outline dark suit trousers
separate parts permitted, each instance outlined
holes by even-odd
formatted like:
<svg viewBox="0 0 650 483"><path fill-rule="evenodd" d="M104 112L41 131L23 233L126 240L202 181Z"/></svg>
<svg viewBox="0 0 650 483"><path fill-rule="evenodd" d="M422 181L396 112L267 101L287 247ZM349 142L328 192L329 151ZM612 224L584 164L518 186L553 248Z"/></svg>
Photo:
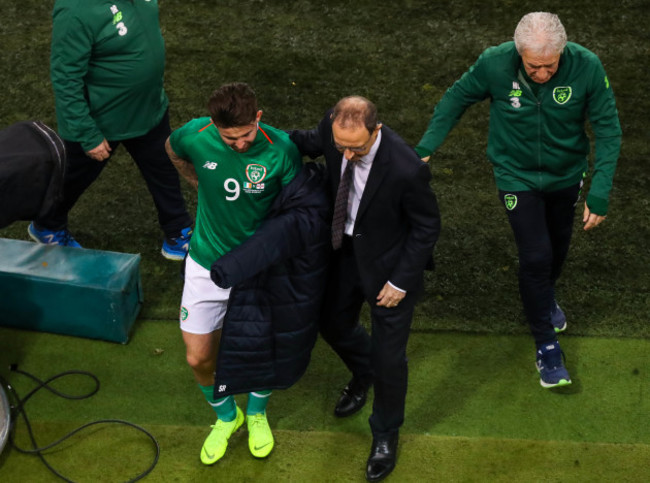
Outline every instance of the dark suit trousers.
<svg viewBox="0 0 650 483"><path fill-rule="evenodd" d="M321 334L343 361L354 376L364 382L373 382L374 388L373 411L369 421L374 436L384 436L396 432L403 423L408 372L407 368L406 349L417 294L409 293L396 308L376 307L377 293L364 293L350 237L345 235L342 248L334 252L325 302L324 316L321 322ZM359 315L364 300L369 303L371 315L371 334L359 322Z"/></svg>

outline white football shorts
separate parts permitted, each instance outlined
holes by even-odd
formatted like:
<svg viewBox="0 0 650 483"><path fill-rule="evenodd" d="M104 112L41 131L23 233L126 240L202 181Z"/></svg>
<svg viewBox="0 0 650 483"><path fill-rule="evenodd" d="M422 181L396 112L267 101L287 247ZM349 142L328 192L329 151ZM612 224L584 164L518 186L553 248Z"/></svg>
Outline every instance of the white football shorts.
<svg viewBox="0 0 650 483"><path fill-rule="evenodd" d="M208 334L221 329L226 311L230 292L230 288L224 289L217 286L210 278L210 271L200 265L189 256L186 261L185 274L185 279L180 311L180 327L182 331L194 334Z"/></svg>

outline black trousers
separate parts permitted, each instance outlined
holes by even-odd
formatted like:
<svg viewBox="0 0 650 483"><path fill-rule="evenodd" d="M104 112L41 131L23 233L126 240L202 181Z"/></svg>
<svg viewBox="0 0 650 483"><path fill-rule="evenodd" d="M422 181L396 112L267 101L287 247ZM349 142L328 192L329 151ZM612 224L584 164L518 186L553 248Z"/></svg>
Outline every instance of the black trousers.
<svg viewBox="0 0 650 483"><path fill-rule="evenodd" d="M416 299L416 293L409 293L396 308L376 307L377 293L364 293L360 280L351 239L345 235L342 248L333 253L333 259L325 302L324 316L321 322L321 334L342 360L355 377L364 382L374 384L374 395L373 410L369 421L374 436L386 436L397 431L403 422L408 380L406 350ZM370 305L371 334L359 323L359 315L364 300Z"/></svg>
<svg viewBox="0 0 650 483"><path fill-rule="evenodd" d="M168 157L164 147L165 142L171 132L168 113L166 112L159 124L143 136L120 141L108 141L113 151L122 143L138 167L152 196L158 215L158 220L162 230L168 238L178 237L182 229L192 225L192 220L186 209L184 199L181 192L178 173ZM53 214L46 219L34 220L37 227L53 230L59 230L67 227L69 212L82 194L97 178L110 160L99 162L88 157L80 143L65 141L67 156L67 164L64 178L63 199Z"/></svg>
<svg viewBox="0 0 650 483"><path fill-rule="evenodd" d="M518 250L519 262L519 290L525 314L537 346L556 340L556 335L550 320L555 300L555 285L567 256L571 239L576 205L580 191L581 183L568 188L552 192L525 191L513 192L500 191L499 196L505 207Z"/></svg>

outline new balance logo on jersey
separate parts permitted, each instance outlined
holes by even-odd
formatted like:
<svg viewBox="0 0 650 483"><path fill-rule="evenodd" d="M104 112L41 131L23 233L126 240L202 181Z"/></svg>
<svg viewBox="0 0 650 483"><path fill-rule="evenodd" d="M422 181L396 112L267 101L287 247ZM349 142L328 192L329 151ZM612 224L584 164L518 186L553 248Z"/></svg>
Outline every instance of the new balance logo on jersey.
<svg viewBox="0 0 650 483"><path fill-rule="evenodd" d="M122 12L121 13L118 9L117 11L117 7L113 6L111 9L114 15L113 18L113 24L115 25L122 21L123 17Z"/></svg>
<svg viewBox="0 0 650 483"><path fill-rule="evenodd" d="M206 161L202 168L204 168L212 170L214 170L217 168L218 164L217 162Z"/></svg>
<svg viewBox="0 0 650 483"><path fill-rule="evenodd" d="M521 98L523 93L518 82L514 81L512 83L512 88L508 95L511 105L518 110L521 106L521 102L520 98Z"/></svg>
<svg viewBox="0 0 650 483"><path fill-rule="evenodd" d="M117 28L119 36L125 36L128 30L123 21L123 16L121 12L116 5L111 5L110 10L113 15L113 24Z"/></svg>

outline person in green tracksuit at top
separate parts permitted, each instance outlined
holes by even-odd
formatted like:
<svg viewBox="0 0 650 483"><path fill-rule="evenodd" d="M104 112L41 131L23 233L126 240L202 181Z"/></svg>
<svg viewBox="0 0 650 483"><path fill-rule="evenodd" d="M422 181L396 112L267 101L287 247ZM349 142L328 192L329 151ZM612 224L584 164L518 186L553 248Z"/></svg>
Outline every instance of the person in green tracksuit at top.
<svg viewBox="0 0 650 483"><path fill-rule="evenodd" d="M437 149L468 107L487 98L491 100L487 155L491 163L499 193L513 231L519 257L519 288L525 314L536 344L536 363L542 386L547 388L572 384L557 337L567 326L566 317L555 299L555 285L569 249L575 209L588 168L590 144L584 127L588 119L595 138L595 155L590 189L585 201L583 214L584 230L590 230L605 220L613 177L621 146L621 130L613 92L602 64L596 55L580 45L568 41L565 30L558 16L545 12L534 12L523 16L516 28L513 40L485 50L465 74L449 88L436 106L428 128L416 147L418 153L425 161Z"/></svg>
<svg viewBox="0 0 650 483"><path fill-rule="evenodd" d="M62 200L55 212L46 218L34 220L28 227L29 236L41 243L81 247L68 230L68 213L79 198L101 173L119 144L123 144L137 165L154 200L160 226L165 236L162 246L162 255L171 260L183 260L187 251L192 230L192 220L186 209L177 172L165 152L164 143L170 133L168 109L169 101L164 89L165 47L159 24L158 0L56 0L53 10L50 74L54 92L58 134L65 142L67 157Z"/></svg>

